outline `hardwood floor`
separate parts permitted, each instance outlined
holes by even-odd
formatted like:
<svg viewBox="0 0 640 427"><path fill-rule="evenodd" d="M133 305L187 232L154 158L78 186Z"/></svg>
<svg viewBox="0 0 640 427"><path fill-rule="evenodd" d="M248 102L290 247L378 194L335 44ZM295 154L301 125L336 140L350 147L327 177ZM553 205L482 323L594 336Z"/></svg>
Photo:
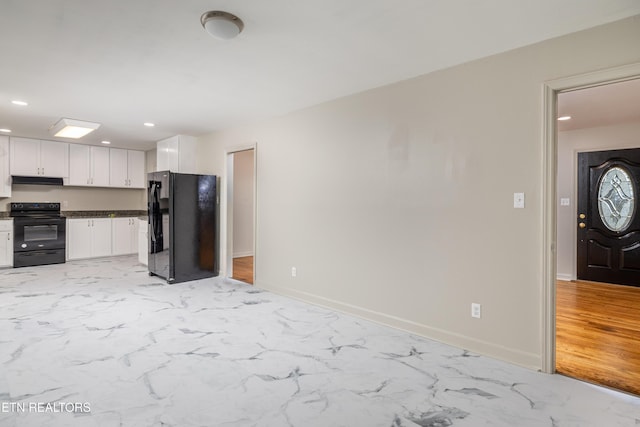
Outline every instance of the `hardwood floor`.
<svg viewBox="0 0 640 427"><path fill-rule="evenodd" d="M253 284L254 277L253 276L253 256L246 257L239 257L233 259L233 274L232 278L249 284Z"/></svg>
<svg viewBox="0 0 640 427"><path fill-rule="evenodd" d="M575 378L640 395L640 288L628 286L576 281L558 281L556 296L556 372Z"/></svg>

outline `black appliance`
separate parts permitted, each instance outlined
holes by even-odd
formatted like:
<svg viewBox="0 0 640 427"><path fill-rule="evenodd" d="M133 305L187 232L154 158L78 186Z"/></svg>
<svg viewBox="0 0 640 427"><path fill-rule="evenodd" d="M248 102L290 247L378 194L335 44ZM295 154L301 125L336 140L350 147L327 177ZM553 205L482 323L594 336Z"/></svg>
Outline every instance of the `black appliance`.
<svg viewBox="0 0 640 427"><path fill-rule="evenodd" d="M149 274L165 278L169 284L216 276L219 274L218 260L217 199L217 176L173 173L168 171L148 173L149 256L148 261Z"/></svg>
<svg viewBox="0 0 640 427"><path fill-rule="evenodd" d="M38 177L28 176L12 176L12 184L20 184L43 185L56 185L63 186L63 178L46 177L36 176Z"/></svg>
<svg viewBox="0 0 640 427"><path fill-rule="evenodd" d="M10 203L10 215L13 219L14 237L14 267L20 267L64 263L65 259L66 235L66 218L60 215L60 203Z"/></svg>

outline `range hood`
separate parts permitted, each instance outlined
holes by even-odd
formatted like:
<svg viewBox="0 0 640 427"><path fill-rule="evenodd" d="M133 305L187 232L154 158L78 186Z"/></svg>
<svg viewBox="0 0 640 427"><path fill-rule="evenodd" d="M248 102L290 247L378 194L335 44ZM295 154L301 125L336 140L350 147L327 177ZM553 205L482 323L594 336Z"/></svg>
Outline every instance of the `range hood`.
<svg viewBox="0 0 640 427"><path fill-rule="evenodd" d="M19 184L42 185L56 185L63 186L63 178L45 177L21 176L12 176L12 184Z"/></svg>

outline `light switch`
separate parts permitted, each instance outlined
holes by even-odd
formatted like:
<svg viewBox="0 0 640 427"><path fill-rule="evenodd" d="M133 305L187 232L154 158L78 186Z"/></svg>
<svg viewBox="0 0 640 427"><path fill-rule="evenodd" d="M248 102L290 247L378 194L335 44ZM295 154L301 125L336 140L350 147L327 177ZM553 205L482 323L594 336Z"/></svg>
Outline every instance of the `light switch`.
<svg viewBox="0 0 640 427"><path fill-rule="evenodd" d="M523 193L514 193L514 208L524 208L525 206L525 194Z"/></svg>
<svg viewBox="0 0 640 427"><path fill-rule="evenodd" d="M570 206L570 198L561 198L560 201L560 205L563 206Z"/></svg>

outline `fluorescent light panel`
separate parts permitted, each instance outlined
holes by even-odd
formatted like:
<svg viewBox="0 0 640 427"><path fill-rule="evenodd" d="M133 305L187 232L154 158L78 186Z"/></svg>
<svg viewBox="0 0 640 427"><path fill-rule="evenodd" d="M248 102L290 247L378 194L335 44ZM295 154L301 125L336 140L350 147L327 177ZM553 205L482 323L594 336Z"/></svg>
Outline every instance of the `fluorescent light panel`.
<svg viewBox="0 0 640 427"><path fill-rule="evenodd" d="M71 119L63 118L50 128L50 132L56 137L60 137L78 139L97 129L101 124Z"/></svg>

